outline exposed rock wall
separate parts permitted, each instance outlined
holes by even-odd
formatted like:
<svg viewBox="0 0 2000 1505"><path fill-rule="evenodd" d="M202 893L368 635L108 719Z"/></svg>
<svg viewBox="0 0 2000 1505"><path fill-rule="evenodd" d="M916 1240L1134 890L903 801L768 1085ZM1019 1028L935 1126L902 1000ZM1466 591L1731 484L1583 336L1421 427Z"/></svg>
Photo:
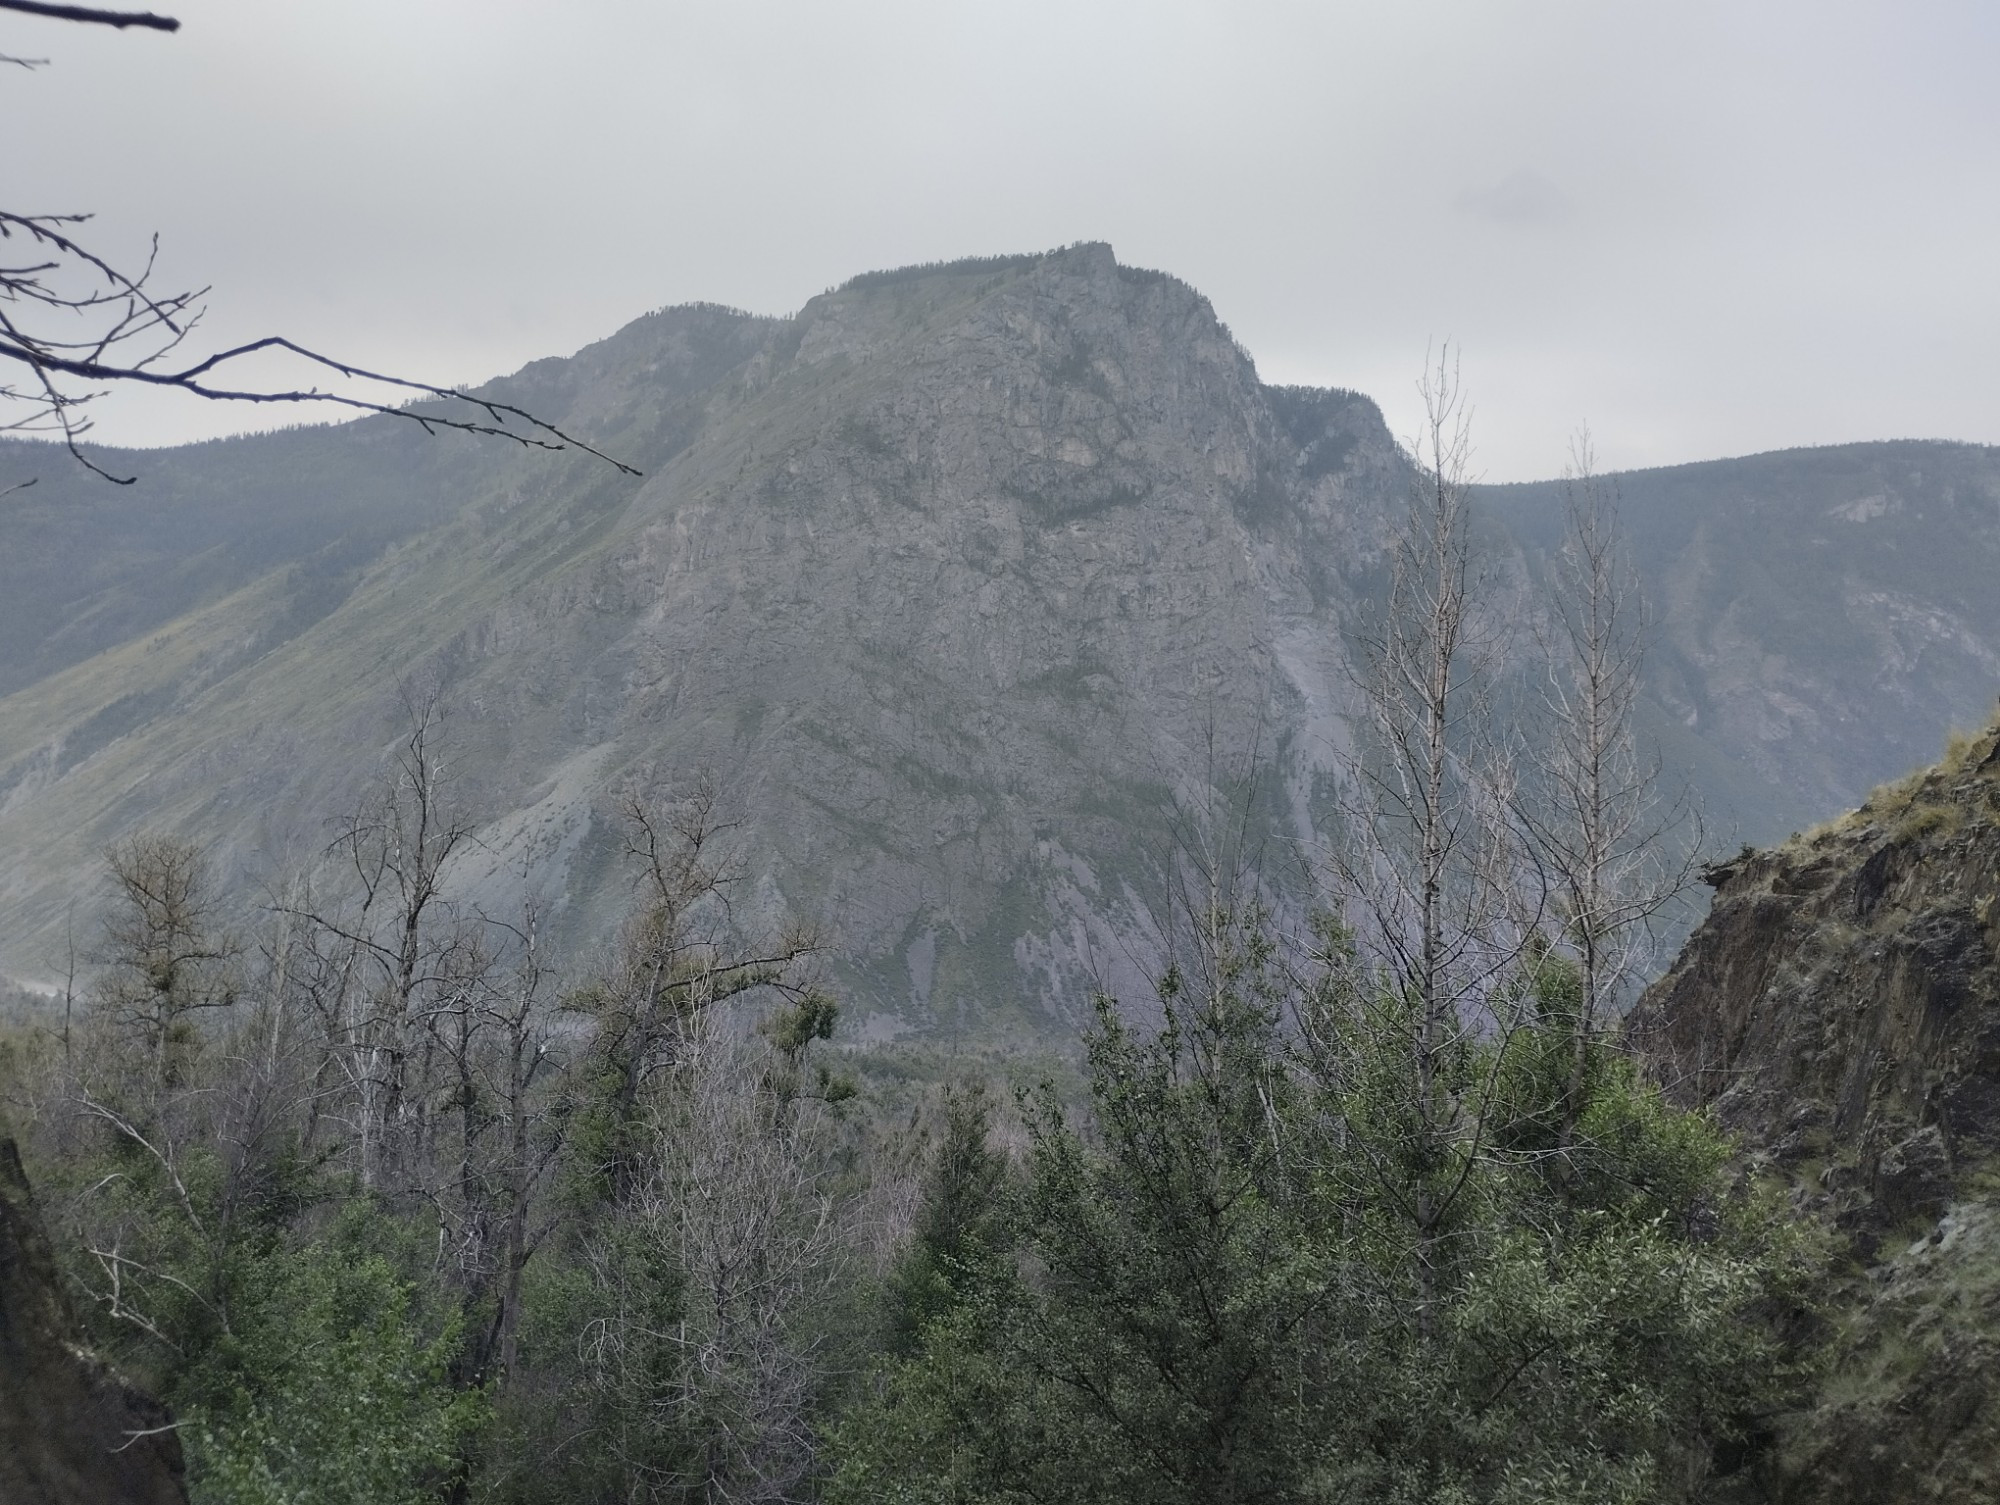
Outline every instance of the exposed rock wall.
<svg viewBox="0 0 2000 1505"><path fill-rule="evenodd" d="M56 469L0 510L0 974L51 983L105 845L148 827L203 843L228 893L249 903L325 849L328 820L354 810L407 726L398 680L441 686L451 710L450 797L481 828L450 888L496 917L536 898L550 945L578 957L614 933L632 899L619 813L625 795L713 776L732 832L745 923L816 919L835 939L834 979L862 1033L1033 1038L1084 1016L1095 985L1127 993L1150 963L1166 853L1201 816L1222 824L1253 767L1267 776L1246 832L1282 907L1307 891L1291 855L1328 831L1334 789L1361 716L1355 640L1387 584L1382 544L1406 506L1408 470L1374 403L1353 392L1270 386L1195 288L1079 244L1059 251L865 275L779 320L701 306L661 310L569 358L541 361L488 388L645 470L635 479L591 460L425 435L389 418L106 459L143 477L129 490ZM2000 668L2000 449L1898 442L1783 454L1620 477L1636 567L1660 625L1640 718L1664 765L1690 778L1714 818L1767 839L1922 755L1951 717L1978 713ZM1540 673L1531 623L1564 511L1559 487L1481 489L1496 616L1516 624L1502 672ZM0 439L0 471L33 452Z"/></svg>
<svg viewBox="0 0 2000 1505"><path fill-rule="evenodd" d="M1649 991L1629 1025L1655 1072L1684 1103L1709 1106L1741 1140L1752 1170L1787 1183L1799 1212L1823 1218L1836 1235L1840 1263L1827 1315L1826 1368L1812 1405L1781 1421L1768 1461L1770 1499L1786 1502L1987 1502L2000 1498L2000 732L1958 740L1943 763L1879 791L1856 812L1772 851L1750 853L1714 871L1715 905L1668 974Z"/></svg>
<svg viewBox="0 0 2000 1505"><path fill-rule="evenodd" d="M582 355L503 383L506 398L554 414L649 472L636 484L596 466L483 458L487 490L438 527L389 548L326 616L269 649L244 619L281 610L278 582L252 588L226 612L164 632L111 675L122 718L67 734L0 795L0 846L36 854L0 876L0 970L25 971L102 844L134 823L202 832L245 888L272 869L271 849L317 850L327 816L353 806L402 720L398 675L442 681L452 708L453 794L487 822L453 889L499 915L536 893L557 941L582 946L613 932L632 896L618 815L622 795L711 774L737 827L737 915L752 925L811 915L837 936L842 989L878 1032L931 1027L1035 1035L1086 1011L1091 990L1139 955L1177 802L1194 809L1260 761L1283 790L1254 812L1276 851L1303 833L1348 715L1351 669L1343 632L1403 491L1403 463L1373 403L1352 393L1271 389L1195 290L1089 244L1042 256L861 278L779 323L677 309ZM11 745L70 721L60 675L0 704L0 779ZM171 663L180 687L155 706L143 688Z"/></svg>
<svg viewBox="0 0 2000 1505"><path fill-rule="evenodd" d="M0 1138L0 1505L185 1505L182 1452L165 1407L133 1388L77 1344L51 1249L12 1138Z"/></svg>

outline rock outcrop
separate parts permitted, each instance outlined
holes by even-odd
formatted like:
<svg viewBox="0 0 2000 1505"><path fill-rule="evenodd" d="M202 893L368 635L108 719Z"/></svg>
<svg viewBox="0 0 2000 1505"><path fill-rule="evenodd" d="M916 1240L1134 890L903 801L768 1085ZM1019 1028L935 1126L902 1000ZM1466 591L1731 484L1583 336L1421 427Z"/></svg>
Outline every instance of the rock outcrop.
<svg viewBox="0 0 2000 1505"><path fill-rule="evenodd" d="M54 1258L13 1139L0 1137L0 1505L185 1505L182 1452L166 1409L122 1379L76 1343L73 1321L63 1299Z"/></svg>
<svg viewBox="0 0 2000 1505"><path fill-rule="evenodd" d="M1708 1106L1741 1140L1750 1172L1782 1181L1800 1212L1823 1220L1836 1239L1836 1280L1826 1311L1825 1367L1811 1405L1779 1422L1765 1465L1770 1499L1783 1502L1989 1502L2000 1497L2000 727L1954 742L1944 762L1876 792L1859 810L1781 846L1717 867L1715 904L1668 974L1650 989L1629 1025L1655 1073L1682 1102Z"/></svg>

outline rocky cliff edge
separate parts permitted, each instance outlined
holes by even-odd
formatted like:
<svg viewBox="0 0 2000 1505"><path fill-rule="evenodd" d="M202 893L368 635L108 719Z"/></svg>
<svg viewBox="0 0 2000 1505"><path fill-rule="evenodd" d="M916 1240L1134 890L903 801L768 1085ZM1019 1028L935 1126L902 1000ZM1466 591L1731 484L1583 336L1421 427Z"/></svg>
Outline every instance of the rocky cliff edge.
<svg viewBox="0 0 2000 1505"><path fill-rule="evenodd" d="M1857 810L1772 850L1749 852L1709 870L1715 903L1671 970L1644 997L1629 1026L1652 1070L1681 1102L1708 1107L1740 1138L1749 1170L1787 1185L1800 1214L1822 1220L1834 1236L1837 1269L1825 1313L1825 1364L1810 1405L1776 1421L1766 1475L1773 1502L2000 1500L2000 902L2000 724L1973 736L1955 736L1942 763L1878 790Z"/></svg>

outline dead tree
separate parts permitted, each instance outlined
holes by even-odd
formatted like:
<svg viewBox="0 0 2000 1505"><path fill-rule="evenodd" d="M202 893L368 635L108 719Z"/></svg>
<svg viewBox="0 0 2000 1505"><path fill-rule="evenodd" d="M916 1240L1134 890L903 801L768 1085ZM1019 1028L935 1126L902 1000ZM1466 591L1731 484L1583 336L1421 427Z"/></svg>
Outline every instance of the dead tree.
<svg viewBox="0 0 2000 1505"><path fill-rule="evenodd" d="M1383 1145L1384 1170L1415 1191L1408 1205L1422 1324L1429 1324L1449 1222L1488 1132L1455 1077L1475 1041L1505 1035L1518 1024L1519 989L1509 986L1532 929L1536 900L1512 819L1514 758L1495 716L1496 630L1476 597L1470 517L1470 416L1455 363L1442 350L1419 384L1425 424L1408 446L1411 491L1408 512L1390 548L1387 601L1364 636L1360 686L1367 711L1347 773L1331 876L1357 952L1325 959L1358 981L1342 993L1344 1007L1365 1017L1345 1023L1372 1038L1388 1037L1406 1061L1396 1142Z"/></svg>
<svg viewBox="0 0 2000 1505"><path fill-rule="evenodd" d="M1375 626L1363 634L1365 665L1361 686L1367 714L1343 812L1350 841L1335 852L1339 888L1357 914L1360 937L1415 1008L1418 1081L1428 1091L1437 1055L1464 1024L1518 948L1515 855L1509 816L1514 773L1511 754L1495 719L1493 627L1478 616L1468 506L1471 488L1469 411L1447 351L1428 369L1419 389L1426 407L1423 431L1409 445L1412 476L1409 510L1390 550L1388 599Z"/></svg>
<svg viewBox="0 0 2000 1505"><path fill-rule="evenodd" d="M1648 924L1688 886L1701 843L1699 819L1686 801L1661 797L1658 760L1641 757L1634 725L1648 622L1645 605L1622 539L1616 485L1598 474L1588 430L1576 435L1563 483L1565 534L1553 566L1548 608L1537 631L1547 668L1538 690L1544 731L1535 748L1537 779L1520 804L1521 813L1552 891L1551 915L1559 944L1575 963L1579 990L1572 1067L1561 1128L1564 1143L1574 1130L1593 1044L1646 958L1644 943Z"/></svg>
<svg viewBox="0 0 2000 1505"><path fill-rule="evenodd" d="M330 1114L346 1117L362 1183L397 1195L410 1190L407 1173L426 1148L429 1102L420 1085L428 1076L425 1053L436 1045L426 1014L448 1005L452 988L471 985L477 972L468 955L476 940L443 890L447 865L472 839L472 827L449 806L441 708L435 695L405 689L409 725L377 793L341 822L326 852L343 869L334 899L287 900L286 910L307 926L309 952L300 960L326 1047L321 1067L322 1091L335 1081L344 1087L311 1128Z"/></svg>
<svg viewBox="0 0 2000 1505"><path fill-rule="evenodd" d="M529 904L517 923L480 919L486 945L460 948L465 970L428 1011L427 1027L437 1049L427 1055L423 1089L431 1099L432 1133L420 1172L439 1220L440 1245L451 1247L468 1310L488 1309L484 1327L469 1343L463 1366L471 1383L506 1379L517 1367L522 1282L530 1261L557 1224L559 1213L539 1205L565 1148L568 1113L560 1082L570 1060L566 1041L555 1025L555 980L535 905Z"/></svg>
<svg viewBox="0 0 2000 1505"><path fill-rule="evenodd" d="M663 1424L700 1440L683 1475L674 1481L689 1499L780 1502L795 1499L816 1458L811 1406L823 1376L812 1317L834 1283L843 1229L827 1150L833 1139L822 1105L790 1090L790 1068L771 1046L734 1028L718 1014L704 1013L680 1023L672 1080L654 1102L649 1122L651 1172L637 1200L640 1227L687 1283L685 1314L665 1336L671 1375L651 1395L652 1408Z"/></svg>
<svg viewBox="0 0 2000 1505"><path fill-rule="evenodd" d="M716 850L729 827L717 817L713 794L705 789L660 808L635 797L625 803L626 854L640 870L640 896L613 964L602 978L573 996L572 1005L593 1017L593 1075L603 1083L603 1097L587 1109L599 1119L607 1194L616 1203L628 1202L639 1187L644 1090L651 1077L671 1065L689 1020L760 988L791 1004L809 1004L819 996L812 965L822 946L810 928L793 927L765 940L741 938L730 910L731 870Z"/></svg>
<svg viewBox="0 0 2000 1505"><path fill-rule="evenodd" d="M96 988L96 1005L112 1028L137 1040L153 1096L177 1084L196 1045L197 1015L235 1003L239 984L234 972L242 946L222 928L203 853L186 842L156 834L141 834L113 846L105 854L113 885L114 903L105 920L100 958L107 967Z"/></svg>

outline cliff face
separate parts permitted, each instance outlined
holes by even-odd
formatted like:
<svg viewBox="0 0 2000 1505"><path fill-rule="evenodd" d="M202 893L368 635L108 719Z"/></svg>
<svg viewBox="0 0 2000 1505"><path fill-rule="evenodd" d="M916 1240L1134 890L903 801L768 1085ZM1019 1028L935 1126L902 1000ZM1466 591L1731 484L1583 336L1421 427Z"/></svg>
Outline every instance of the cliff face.
<svg viewBox="0 0 2000 1505"><path fill-rule="evenodd" d="M863 278L779 322L702 308L657 315L571 361L539 363L501 386L508 400L558 416L649 471L637 484L590 464L485 454L440 502L445 521L404 531L303 629L290 575L257 576L215 605L39 681L3 702L0 788L0 846L35 858L0 870L0 968L28 971L96 848L134 822L203 833L246 878L276 850L310 851L327 816L351 805L397 731L399 674L444 686L457 795L487 820L478 854L453 875L459 892L500 914L531 892L573 941L605 935L630 897L616 810L622 794L709 773L737 827L743 919L814 915L839 938L849 991L882 1032L928 1024L1039 1032L1130 963L1175 810L1262 763L1282 791L1255 812L1262 828L1297 835L1332 754L1350 678L1343 629L1402 495L1402 461L1373 404L1351 393L1268 389L1202 297L1175 278L1119 266L1105 245ZM367 444L400 454L408 440L377 433Z"/></svg>
<svg viewBox="0 0 2000 1505"><path fill-rule="evenodd" d="M1983 717L2000 682L2000 451L1981 446L1915 442L1842 445L1618 475L1621 519L1659 629L1648 650L1647 687L1668 767L1688 770L1716 814L1726 809L1741 823L1743 839L1766 843L1858 801L1869 787L1932 757L1947 727ZM1496 487L1485 498L1533 555L1554 547L1560 510L1549 486Z"/></svg>
<svg viewBox="0 0 2000 1505"><path fill-rule="evenodd" d="M1844 1265L1829 1307L1829 1363L1811 1407L1782 1420L1770 1464L1771 1498L1784 1501L1988 1501L2000 1497L2000 728L1955 743L1944 763L1879 790L1856 812L1774 850L1749 854L1715 871L1715 905L1668 974L1649 991L1629 1025L1655 1072L1683 1102L1709 1106L1741 1139L1752 1169L1789 1184L1797 1208L1833 1228Z"/></svg>
<svg viewBox="0 0 2000 1505"><path fill-rule="evenodd" d="M1270 387L1194 288L1085 246L863 276L780 320L698 305L653 313L570 358L537 362L489 389L644 469L636 481L592 461L420 433L389 418L109 459L141 484L108 488L29 445L0 442L0 473L41 475L0 510L0 974L53 980L108 843L146 827L198 840L245 900L325 847L328 820L353 810L406 726L398 679L439 686L450 709L450 792L481 831L453 890L496 916L538 899L545 937L575 953L610 935L630 898L618 814L624 795L710 776L735 827L741 918L814 917L834 934L849 1018L873 1029L1040 1035L1080 1013L1094 983L1130 984L1175 831L1231 804L1253 766L1266 776L1247 839L1271 855L1323 833L1327 789L1355 723L1354 630L1383 587L1382 541L1404 504L1406 468L1372 401L1351 392ZM1950 717L1977 713L2000 666L2000 452L1958 445L1863 445L1624 477L1635 554L1663 632L1642 716L1667 768L1688 771L1716 822L1767 837L1921 756ZM1528 486L1481 492L1501 614L1525 622L1562 509L1555 491ZM1513 669L1539 671L1532 633L1520 632Z"/></svg>
<svg viewBox="0 0 2000 1505"><path fill-rule="evenodd" d="M164 1407L126 1384L76 1344L52 1254L12 1139L0 1137L0 1505L185 1505L182 1452Z"/></svg>

